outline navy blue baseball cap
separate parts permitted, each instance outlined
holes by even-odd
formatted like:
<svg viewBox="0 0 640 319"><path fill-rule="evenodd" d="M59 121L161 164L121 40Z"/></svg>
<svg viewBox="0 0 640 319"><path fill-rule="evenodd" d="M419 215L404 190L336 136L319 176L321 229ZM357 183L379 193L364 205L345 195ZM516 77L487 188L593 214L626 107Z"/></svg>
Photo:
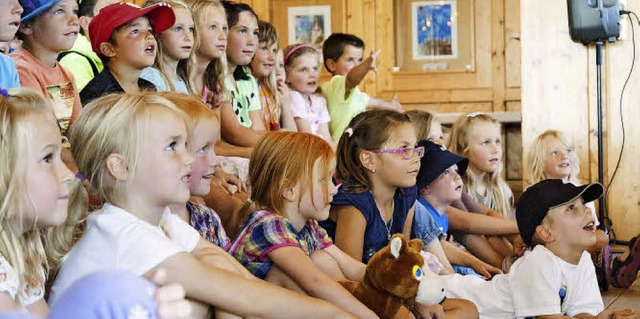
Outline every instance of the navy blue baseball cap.
<svg viewBox="0 0 640 319"><path fill-rule="evenodd" d="M23 10L21 17L21 22L27 21L35 16L51 7L61 0L19 0L19 4L22 6Z"/></svg>
<svg viewBox="0 0 640 319"><path fill-rule="evenodd" d="M425 153L421 160L421 164L419 172L417 176L417 184L418 190L425 188L435 180L447 169L456 163L458 168L458 174L464 175L468 165L468 159L459 156L448 151L442 146L427 140L418 141L418 146L422 146L425 147Z"/></svg>
<svg viewBox="0 0 640 319"><path fill-rule="evenodd" d="M516 206L516 219L520 234L525 244L530 245L537 226L541 224L549 210L566 204L574 200L581 196L586 204L599 198L603 193L603 186L598 183L593 183L580 186L576 186L571 183L566 183L559 179L547 179L531 186L522 193Z"/></svg>

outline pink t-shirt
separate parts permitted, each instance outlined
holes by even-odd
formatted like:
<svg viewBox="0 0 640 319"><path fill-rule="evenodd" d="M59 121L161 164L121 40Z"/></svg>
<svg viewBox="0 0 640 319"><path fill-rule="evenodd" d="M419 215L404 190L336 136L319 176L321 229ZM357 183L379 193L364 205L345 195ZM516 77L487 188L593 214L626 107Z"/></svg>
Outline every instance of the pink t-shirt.
<svg viewBox="0 0 640 319"><path fill-rule="evenodd" d="M302 94L296 91L291 91L290 98L291 108L293 117L304 119L309 125L312 134L319 135L318 131L320 124L326 123L330 122L330 117L327 109L325 97L313 94L306 97Z"/></svg>

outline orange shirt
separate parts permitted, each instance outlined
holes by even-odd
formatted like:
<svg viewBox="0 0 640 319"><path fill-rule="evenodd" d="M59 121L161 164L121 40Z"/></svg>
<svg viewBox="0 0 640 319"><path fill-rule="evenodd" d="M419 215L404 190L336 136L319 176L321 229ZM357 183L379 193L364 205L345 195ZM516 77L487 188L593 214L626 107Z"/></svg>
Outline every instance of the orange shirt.
<svg viewBox="0 0 640 319"><path fill-rule="evenodd" d="M41 93L45 97L53 101L54 113L58 121L63 134L65 136L70 123L74 122L79 115L82 108L79 95L73 75L56 62L55 67L49 67L43 64L25 49L20 49L10 54L16 65L19 75L21 86L33 89Z"/></svg>
<svg viewBox="0 0 640 319"><path fill-rule="evenodd" d="M279 120L279 116L276 103L274 94L262 83L258 82L259 95L262 107L263 119L263 124L266 130L267 131L278 130L280 129Z"/></svg>

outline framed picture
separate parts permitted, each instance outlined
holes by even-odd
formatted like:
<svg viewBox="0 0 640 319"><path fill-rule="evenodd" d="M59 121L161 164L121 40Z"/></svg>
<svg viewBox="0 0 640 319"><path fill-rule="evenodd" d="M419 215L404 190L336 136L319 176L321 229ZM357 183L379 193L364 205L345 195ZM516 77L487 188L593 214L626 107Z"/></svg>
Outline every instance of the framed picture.
<svg viewBox="0 0 640 319"><path fill-rule="evenodd" d="M321 49L324 41L332 32L331 25L331 5L321 5L319 6L294 6L288 7L288 44L305 43L312 45L316 48Z"/></svg>
<svg viewBox="0 0 640 319"><path fill-rule="evenodd" d="M457 0L447 0L445 1L424 1L411 3L412 39L412 55L414 60L441 59L456 59L458 55L457 16Z"/></svg>

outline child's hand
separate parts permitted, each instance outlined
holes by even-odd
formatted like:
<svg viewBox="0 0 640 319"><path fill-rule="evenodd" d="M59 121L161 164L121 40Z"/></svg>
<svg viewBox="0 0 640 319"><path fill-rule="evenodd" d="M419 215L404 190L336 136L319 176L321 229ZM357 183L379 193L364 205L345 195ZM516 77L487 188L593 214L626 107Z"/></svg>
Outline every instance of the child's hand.
<svg viewBox="0 0 640 319"><path fill-rule="evenodd" d="M216 167L215 172L215 177L217 177L222 187L231 195L237 191L242 191L246 192L247 188L245 184L239 178L234 175L225 173L225 171L218 167Z"/></svg>
<svg viewBox="0 0 640 319"><path fill-rule="evenodd" d="M382 49L378 49L378 50L374 52L372 49L371 54L365 61L364 59L363 64L367 65L369 70L371 70L375 72L377 72L377 68L376 64L377 56L380 54L381 50Z"/></svg>
<svg viewBox="0 0 640 319"><path fill-rule="evenodd" d="M145 277L158 286L158 288L155 293L154 297L158 305L157 313L159 318L164 319L183 319L190 318L192 311L190 303L185 298L185 291L182 285L176 283L172 284L166 284L166 272L162 267L154 270Z"/></svg>
<svg viewBox="0 0 640 319"><path fill-rule="evenodd" d="M430 306L426 306L421 304L416 304L413 313L416 319L445 319L444 311L443 307L439 304Z"/></svg>
<svg viewBox="0 0 640 319"><path fill-rule="evenodd" d="M622 310L613 310L613 312L611 318L618 319L637 319L638 317L632 309L626 309Z"/></svg>
<svg viewBox="0 0 640 319"><path fill-rule="evenodd" d="M493 277L493 275L498 274L502 274L502 271L499 269L490 265L479 260L475 260L470 263L470 265L474 271L482 276L486 279L489 279Z"/></svg>
<svg viewBox="0 0 640 319"><path fill-rule="evenodd" d="M397 92L393 97L391 101L391 103L395 109L399 112L404 112L404 108L402 106L399 102L397 96Z"/></svg>

